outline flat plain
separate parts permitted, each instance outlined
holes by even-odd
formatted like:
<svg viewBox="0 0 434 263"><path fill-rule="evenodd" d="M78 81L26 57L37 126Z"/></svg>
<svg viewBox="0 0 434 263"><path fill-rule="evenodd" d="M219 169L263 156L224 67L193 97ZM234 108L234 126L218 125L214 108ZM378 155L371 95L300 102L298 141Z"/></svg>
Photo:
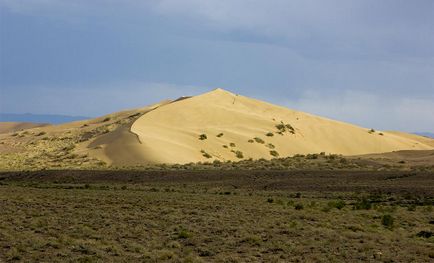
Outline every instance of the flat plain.
<svg viewBox="0 0 434 263"><path fill-rule="evenodd" d="M0 262L213 262L432 262L434 258L434 179L432 171L303 171L266 170L129 171L69 171L4 172L0 174Z"/></svg>

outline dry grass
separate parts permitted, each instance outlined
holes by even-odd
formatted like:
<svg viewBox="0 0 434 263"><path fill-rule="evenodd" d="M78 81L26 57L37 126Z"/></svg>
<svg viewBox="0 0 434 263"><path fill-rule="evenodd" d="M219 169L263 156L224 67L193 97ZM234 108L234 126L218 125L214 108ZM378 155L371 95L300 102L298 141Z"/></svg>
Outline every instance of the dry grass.
<svg viewBox="0 0 434 263"><path fill-rule="evenodd" d="M134 176L124 181L110 182L106 181L82 183L83 179L67 176L47 181L35 177L20 181L3 179L0 190L0 261L39 261L60 262L67 261L138 262L352 262L359 261L382 262L432 262L434 255L434 239L416 235L422 231L434 232L434 225L429 223L434 219L432 195L386 194L370 194L363 192L337 191L296 191L279 189L273 190L260 190L264 183L255 175L239 179L240 175L233 174L224 179L201 177L196 178L181 176L174 180L164 177L149 176L149 181L144 182ZM371 209L355 209L362 199L371 203ZM393 225L384 225L384 215L390 215L393 219ZM276 175L275 180L282 180L282 176ZM64 183L66 179L77 183ZM424 178L420 184L427 184Z"/></svg>

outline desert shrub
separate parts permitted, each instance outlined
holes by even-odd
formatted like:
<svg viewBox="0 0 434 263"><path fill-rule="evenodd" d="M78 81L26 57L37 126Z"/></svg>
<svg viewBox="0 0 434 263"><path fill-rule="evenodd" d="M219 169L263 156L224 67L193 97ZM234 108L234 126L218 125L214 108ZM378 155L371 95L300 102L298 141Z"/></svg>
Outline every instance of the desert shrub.
<svg viewBox="0 0 434 263"><path fill-rule="evenodd" d="M236 151L235 153L236 157L240 159L244 158L243 153L240 151Z"/></svg>
<svg viewBox="0 0 434 263"><path fill-rule="evenodd" d="M384 136L384 134L383 133L379 133L380 136Z"/></svg>
<svg viewBox="0 0 434 263"><path fill-rule="evenodd" d="M333 201L330 201L328 204L329 207L331 208L335 208L340 210L344 207L345 207L346 204L345 203L343 200L337 200Z"/></svg>
<svg viewBox="0 0 434 263"><path fill-rule="evenodd" d="M417 233L416 236L419 237L425 238L429 238L433 236L434 236L434 233L430 231L421 231Z"/></svg>
<svg viewBox="0 0 434 263"><path fill-rule="evenodd" d="M191 237L192 236L190 232L185 229L181 229L178 233L177 235L179 239L186 239Z"/></svg>
<svg viewBox="0 0 434 263"><path fill-rule="evenodd" d="M391 215L387 214L386 214L382 216L382 221L381 221L383 226L385 226L385 227L390 229L393 228L394 219Z"/></svg>
<svg viewBox="0 0 434 263"><path fill-rule="evenodd" d="M222 137L224 134L223 133L219 133L216 137Z"/></svg>
<svg viewBox="0 0 434 263"><path fill-rule="evenodd" d="M18 136L18 133L14 132L16 133L11 134L12 137L14 137Z"/></svg>
<svg viewBox="0 0 434 263"><path fill-rule="evenodd" d="M199 136L199 140L203 140L207 139L207 135L205 134L200 134Z"/></svg>
<svg viewBox="0 0 434 263"><path fill-rule="evenodd" d="M253 139L249 139L248 142L250 143L254 143L254 140Z"/></svg>
<svg viewBox="0 0 434 263"><path fill-rule="evenodd" d="M295 204L294 208L297 210L301 210L305 208L304 207L302 204L298 203L299 204Z"/></svg>
<svg viewBox="0 0 434 263"><path fill-rule="evenodd" d="M306 157L306 159L318 159L318 154L307 154Z"/></svg>
<svg viewBox="0 0 434 263"><path fill-rule="evenodd" d="M284 130L285 132L285 128L286 129L284 124L282 123L276 125L275 126L278 130L283 132Z"/></svg>
<svg viewBox="0 0 434 263"><path fill-rule="evenodd" d="M353 209L358 210L368 210L372 208L372 204L368 199L364 198L363 199L355 203Z"/></svg>
<svg viewBox="0 0 434 263"><path fill-rule="evenodd" d="M375 133L375 130L373 129L371 129L367 132L370 133Z"/></svg>
<svg viewBox="0 0 434 263"><path fill-rule="evenodd" d="M258 143L264 144L265 143L264 140L260 139L262 138L256 137L253 139Z"/></svg>
<svg viewBox="0 0 434 263"><path fill-rule="evenodd" d="M275 126L278 130L278 134L283 135L283 133L287 131L293 134L295 134L295 129L289 124L285 124L282 122L279 124L275 125Z"/></svg>
<svg viewBox="0 0 434 263"><path fill-rule="evenodd" d="M271 198L267 198L267 202L269 203L273 203L274 201L274 199L270 197Z"/></svg>
<svg viewBox="0 0 434 263"><path fill-rule="evenodd" d="M266 133L266 136L271 137L275 135L271 132L267 132L269 133Z"/></svg>
<svg viewBox="0 0 434 263"><path fill-rule="evenodd" d="M46 132L44 131L42 131L37 134L35 135L37 136L41 136L46 134Z"/></svg>
<svg viewBox="0 0 434 263"><path fill-rule="evenodd" d="M224 148L228 148L228 146L226 145L221 146Z"/></svg>
<svg viewBox="0 0 434 263"><path fill-rule="evenodd" d="M279 153L277 151L273 150L271 150L270 152L270 156L271 155L275 157L278 157L279 155Z"/></svg>
<svg viewBox="0 0 434 263"><path fill-rule="evenodd" d="M204 150L201 150L202 156L206 158L212 158L212 156Z"/></svg>
<svg viewBox="0 0 434 263"><path fill-rule="evenodd" d="M232 147L236 147L236 144L234 143L230 143L229 146Z"/></svg>
<svg viewBox="0 0 434 263"><path fill-rule="evenodd" d="M276 147L272 144L270 143L265 146L271 149L274 149Z"/></svg>
<svg viewBox="0 0 434 263"><path fill-rule="evenodd" d="M111 118L109 117L105 117L107 118L104 118L102 122L106 122L111 120Z"/></svg>

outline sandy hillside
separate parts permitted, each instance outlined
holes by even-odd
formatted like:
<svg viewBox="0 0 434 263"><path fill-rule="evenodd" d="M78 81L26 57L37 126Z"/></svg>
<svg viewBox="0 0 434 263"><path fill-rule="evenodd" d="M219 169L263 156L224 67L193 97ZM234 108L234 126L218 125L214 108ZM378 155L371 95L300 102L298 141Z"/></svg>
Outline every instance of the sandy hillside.
<svg viewBox="0 0 434 263"><path fill-rule="evenodd" d="M165 101L145 107L113 113L99 118L43 127L35 127L21 131L0 134L0 170L29 168L36 169L49 167L56 168L97 168L107 165L124 166L163 163L183 163L196 162L253 159L291 156L295 154L320 153L321 152L348 155L372 154L402 150L434 150L434 140L419 136L405 133L376 131L300 112L231 93L220 89L215 90L195 97L185 97L172 101Z"/></svg>
<svg viewBox="0 0 434 263"><path fill-rule="evenodd" d="M433 140L424 141L417 136L409 136L405 134L375 131L345 123L336 121L289 109L231 93L221 89L217 89L208 93L175 102L156 109L138 118L131 126L131 131L139 136L140 144L140 150L145 162L158 163L181 163L220 160L238 160L248 158L271 158L275 156L287 156L296 154L317 153L322 152L349 155L389 152L399 150L426 150L433 149ZM200 139L201 134L207 138Z"/></svg>
<svg viewBox="0 0 434 263"><path fill-rule="evenodd" d="M42 123L20 122L0 122L0 133L7 133L20 131L33 128L40 127L48 126L50 124Z"/></svg>

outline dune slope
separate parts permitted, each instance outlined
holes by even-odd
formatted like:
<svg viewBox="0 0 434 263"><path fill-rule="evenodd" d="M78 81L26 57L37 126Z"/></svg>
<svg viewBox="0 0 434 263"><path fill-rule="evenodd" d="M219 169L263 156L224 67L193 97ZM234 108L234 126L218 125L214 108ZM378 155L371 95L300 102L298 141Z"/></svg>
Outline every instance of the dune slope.
<svg viewBox="0 0 434 263"><path fill-rule="evenodd" d="M322 152L349 155L389 152L399 150L426 150L433 149L432 142L424 141L417 137L388 132L369 131L369 129L300 112L231 93L220 88L207 93L175 102L156 109L143 115L132 124L131 131L136 134L141 142L140 146L144 162L153 163L181 163L218 160L239 160L245 158L270 158L278 156L287 156L296 154L317 153ZM202 133L203 139L199 139Z"/></svg>

